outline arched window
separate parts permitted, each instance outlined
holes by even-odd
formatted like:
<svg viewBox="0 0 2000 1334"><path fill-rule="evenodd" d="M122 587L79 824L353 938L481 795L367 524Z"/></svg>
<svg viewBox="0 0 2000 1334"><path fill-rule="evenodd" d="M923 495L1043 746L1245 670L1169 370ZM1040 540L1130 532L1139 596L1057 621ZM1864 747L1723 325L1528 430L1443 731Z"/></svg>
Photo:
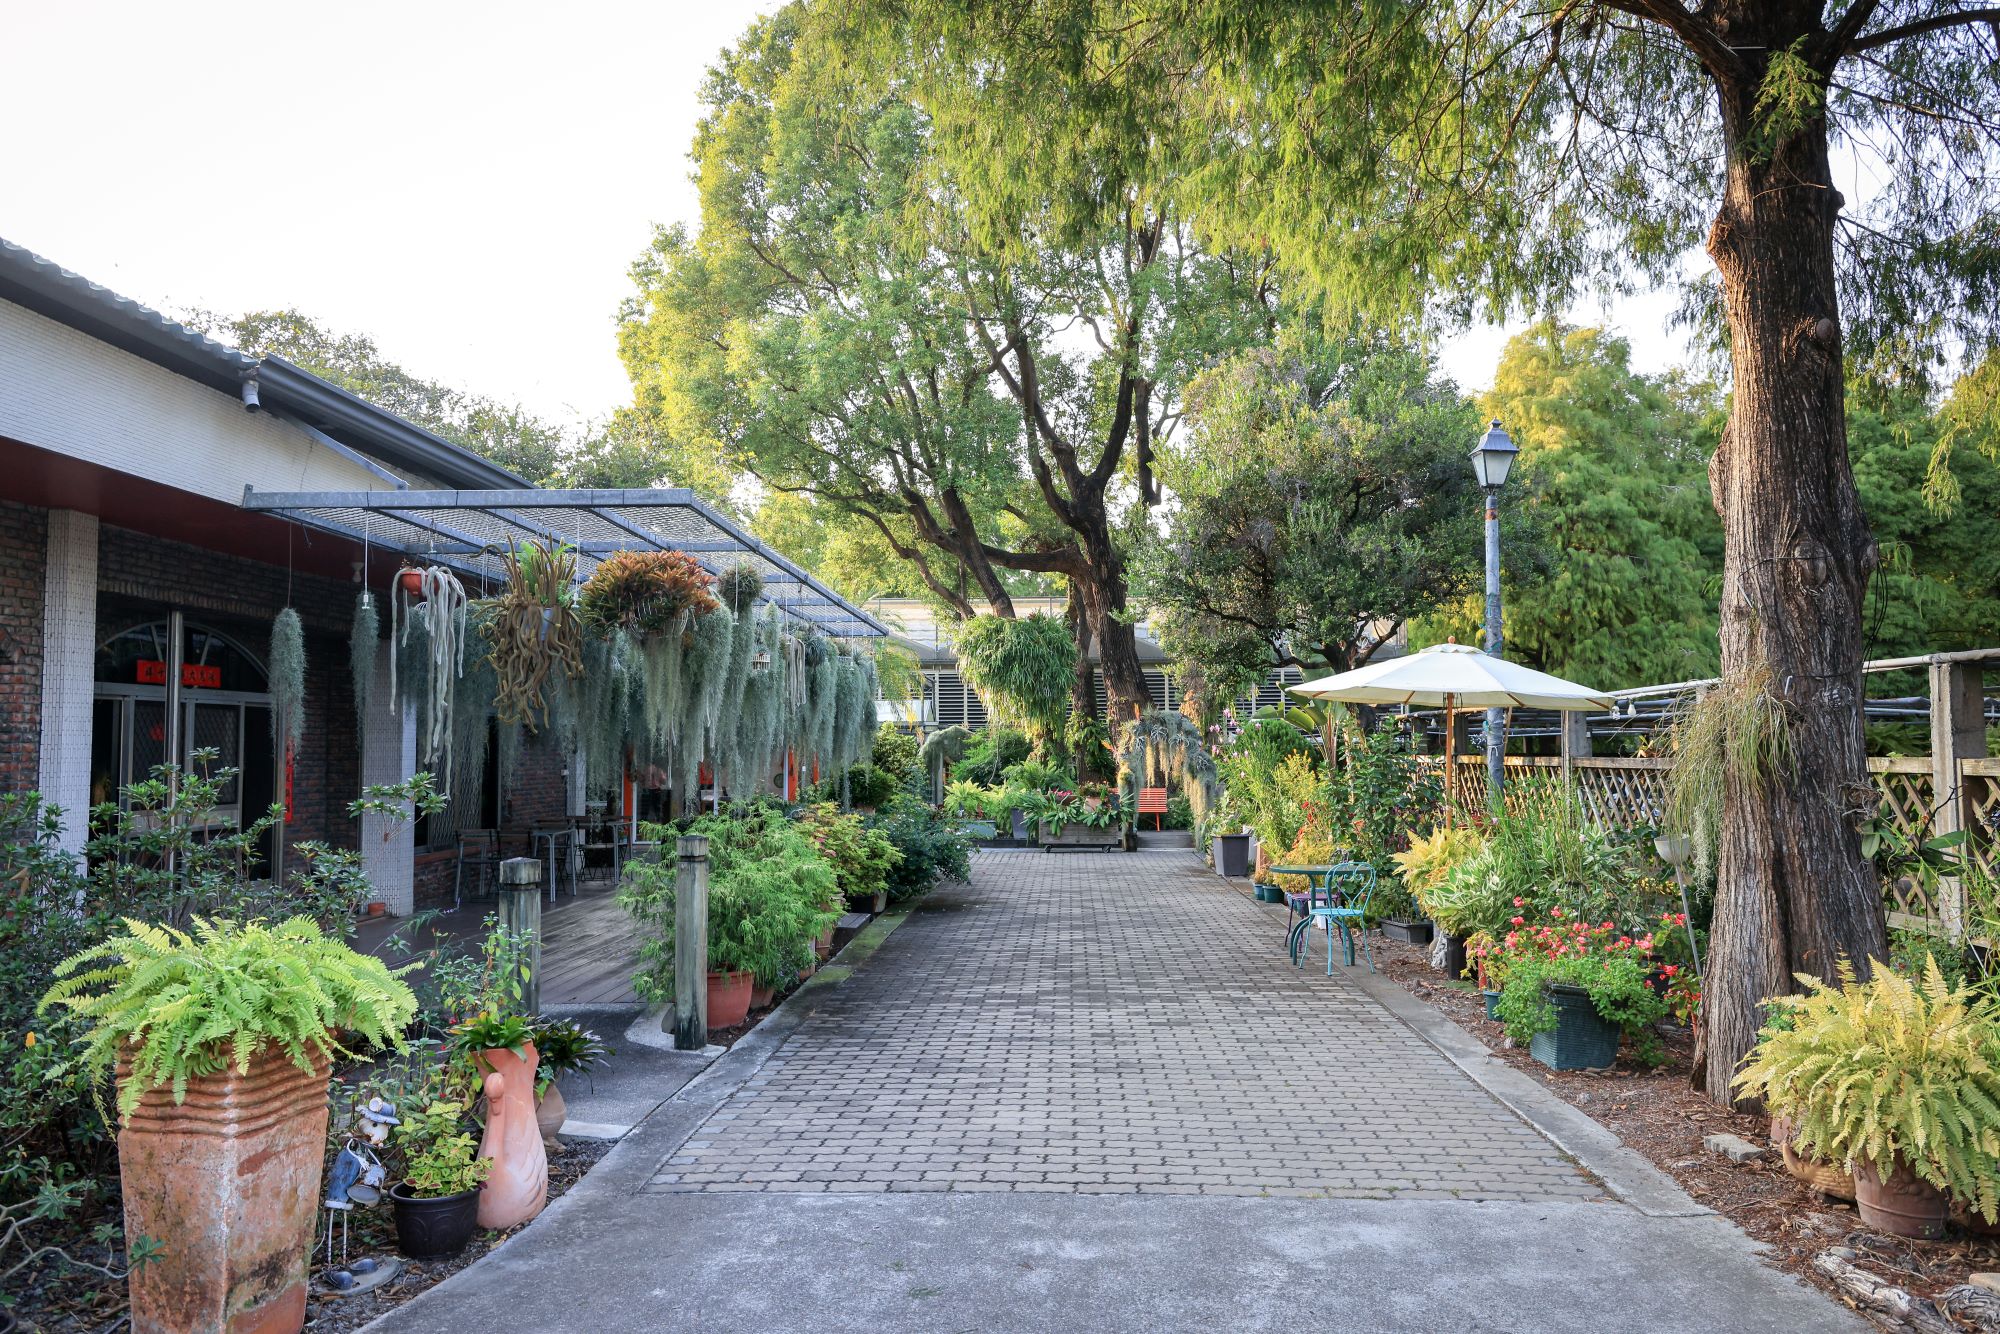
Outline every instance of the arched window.
<svg viewBox="0 0 2000 1334"><path fill-rule="evenodd" d="M225 785L216 814L217 823L241 823L247 810L252 820L269 807L276 793L275 755L271 739L268 681L263 664L241 644L217 629L187 620L183 625L178 755L167 755L166 691L170 622L163 620L138 624L105 640L96 654L92 749L92 803L115 801L120 788L149 776L153 768L171 758L186 770L197 751L214 750L213 767L237 769L237 776Z"/></svg>

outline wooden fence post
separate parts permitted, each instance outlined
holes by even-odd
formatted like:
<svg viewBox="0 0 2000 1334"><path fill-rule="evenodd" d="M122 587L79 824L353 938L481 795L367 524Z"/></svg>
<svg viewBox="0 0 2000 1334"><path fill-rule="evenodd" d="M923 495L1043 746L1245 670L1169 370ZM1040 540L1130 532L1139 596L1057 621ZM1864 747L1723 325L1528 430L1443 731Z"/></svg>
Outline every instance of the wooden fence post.
<svg viewBox="0 0 2000 1334"><path fill-rule="evenodd" d="M1961 762L1987 755L1984 718L1983 663L1933 660L1929 666L1931 741L1933 837L1961 831L1970 828ZM1966 896L1959 877L1947 877L1940 882L1938 912L1949 938L1962 938L1966 922Z"/></svg>
<svg viewBox="0 0 2000 1334"><path fill-rule="evenodd" d="M677 839L678 862L675 896L675 985L674 1040L677 1050L699 1050L707 1045L708 910L707 906L708 838L696 835Z"/></svg>
<svg viewBox="0 0 2000 1334"><path fill-rule="evenodd" d="M1592 746L1585 713L1572 711L1560 713L1562 774L1565 788L1574 787L1574 759L1591 757Z"/></svg>
<svg viewBox="0 0 2000 1334"><path fill-rule="evenodd" d="M500 927L507 937L510 954L505 965L518 968L525 965L526 977L517 976L522 1014L530 1016L539 1013L539 983L541 947L542 862L532 857L507 858L500 864L497 895ZM512 954L517 948L525 953L525 959Z"/></svg>

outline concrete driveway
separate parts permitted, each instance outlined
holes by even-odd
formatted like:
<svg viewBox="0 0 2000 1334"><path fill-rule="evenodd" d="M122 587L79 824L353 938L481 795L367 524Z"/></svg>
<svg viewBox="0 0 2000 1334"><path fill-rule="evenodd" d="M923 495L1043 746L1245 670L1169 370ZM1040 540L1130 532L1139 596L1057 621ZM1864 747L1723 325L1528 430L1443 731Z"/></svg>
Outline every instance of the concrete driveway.
<svg viewBox="0 0 2000 1334"><path fill-rule="evenodd" d="M1846 1310L1758 1261L1749 1242L1600 1128L1367 969L1294 969L1282 951L1282 915L1259 910L1185 852L1059 855L980 853L971 883L933 893L905 918L880 921L839 962L654 1113L548 1215L475 1266L370 1327L381 1331L590 1330L1625 1330L1863 1330Z"/></svg>

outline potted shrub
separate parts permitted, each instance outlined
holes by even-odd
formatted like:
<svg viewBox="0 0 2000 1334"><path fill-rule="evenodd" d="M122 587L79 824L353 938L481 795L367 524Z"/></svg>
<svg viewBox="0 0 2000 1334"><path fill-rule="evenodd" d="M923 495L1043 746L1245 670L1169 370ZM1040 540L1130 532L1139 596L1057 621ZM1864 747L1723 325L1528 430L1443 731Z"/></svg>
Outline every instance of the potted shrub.
<svg viewBox="0 0 2000 1334"><path fill-rule="evenodd" d="M305 1316L307 1260L314 1232L328 1113L327 1084L332 1057L351 1054L336 1035L355 1034L367 1044L397 1043L417 1004L408 987L379 960L358 954L302 917L274 924L195 919L192 933L127 920L120 933L62 962L40 1008L66 1009L89 1027L78 1057L98 1085L116 1070L119 1162L127 1236L164 1239L164 1252L129 1276L132 1322L139 1329L298 1328Z"/></svg>
<svg viewBox="0 0 2000 1334"><path fill-rule="evenodd" d="M2000 1204L2000 1135L1989 1110L2000 1103L2000 1005L1966 986L1948 987L1933 958L1920 979L1903 978L1879 963L1868 983L1856 982L1851 964L1841 961L1838 987L1801 974L1806 993L1770 999L1771 1017L1735 1085L1790 1123L1789 1142L1807 1158L1850 1165L1861 1220L1880 1232L1927 1239L1941 1236L1954 1200L1992 1224Z"/></svg>
<svg viewBox="0 0 2000 1334"><path fill-rule="evenodd" d="M566 1117L566 1104L559 1082L566 1075L587 1076L611 1053L596 1033L569 1019L544 1019L533 1028L533 1043L538 1055L536 1105L537 1122L547 1149L560 1147L557 1136Z"/></svg>
<svg viewBox="0 0 2000 1334"><path fill-rule="evenodd" d="M400 1251L414 1260L452 1257L463 1251L476 1228L481 1186L492 1167L492 1160L480 1157L465 1103L440 1100L421 1108L405 1108L391 1138L403 1157L403 1178L389 1191Z"/></svg>
<svg viewBox="0 0 2000 1334"><path fill-rule="evenodd" d="M1651 1027L1666 1013L1666 1003L1649 984L1651 936L1635 939L1619 934L1613 924L1589 925L1556 907L1545 924L1517 926L1505 939L1502 966L1505 973L1496 1015L1516 1042L1527 1045L1533 1058L1557 1070L1606 1068L1615 1063L1622 1035L1632 1035L1639 1060L1657 1061L1661 1047Z"/></svg>

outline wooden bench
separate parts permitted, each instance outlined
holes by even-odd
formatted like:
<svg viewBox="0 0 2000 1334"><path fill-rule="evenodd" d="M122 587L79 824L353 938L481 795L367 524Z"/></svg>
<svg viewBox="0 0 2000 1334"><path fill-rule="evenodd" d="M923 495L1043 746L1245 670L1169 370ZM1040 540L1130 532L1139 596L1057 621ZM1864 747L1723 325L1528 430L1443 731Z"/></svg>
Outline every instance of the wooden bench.
<svg viewBox="0 0 2000 1334"><path fill-rule="evenodd" d="M1140 789L1136 809L1136 815L1154 814L1156 822L1156 831L1163 828L1163 819L1168 810L1168 799L1167 790L1163 787L1148 787Z"/></svg>

